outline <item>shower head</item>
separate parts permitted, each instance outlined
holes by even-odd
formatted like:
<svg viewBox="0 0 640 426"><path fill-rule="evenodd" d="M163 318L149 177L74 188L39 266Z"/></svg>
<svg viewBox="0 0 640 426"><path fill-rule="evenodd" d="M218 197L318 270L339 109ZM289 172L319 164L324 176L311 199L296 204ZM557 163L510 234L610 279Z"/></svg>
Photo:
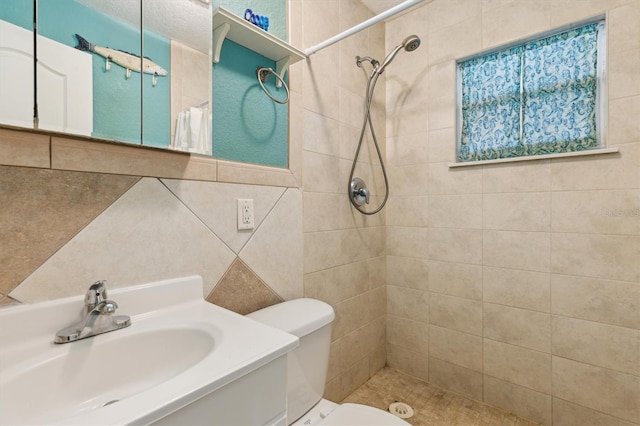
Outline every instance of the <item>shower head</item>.
<svg viewBox="0 0 640 426"><path fill-rule="evenodd" d="M415 35L410 35L412 36L409 36L403 40L402 45L407 52L411 52L415 50L420 46L421 42L420 38L419 37Z"/></svg>
<svg viewBox="0 0 640 426"><path fill-rule="evenodd" d="M377 74L382 74L386 66L391 63L399 51L403 49L408 52L412 52L418 48L421 42L419 37L416 35L411 35L404 39L402 43L395 47L385 58L380 65L376 70Z"/></svg>

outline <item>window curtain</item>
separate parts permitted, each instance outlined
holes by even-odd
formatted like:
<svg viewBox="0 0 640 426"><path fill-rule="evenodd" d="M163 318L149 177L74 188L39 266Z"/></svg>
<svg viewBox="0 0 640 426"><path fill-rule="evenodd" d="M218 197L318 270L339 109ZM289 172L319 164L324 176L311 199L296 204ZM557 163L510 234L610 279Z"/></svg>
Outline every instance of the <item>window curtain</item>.
<svg viewBox="0 0 640 426"><path fill-rule="evenodd" d="M459 64L461 130L458 157L458 161L473 161L584 150L596 147L598 143L596 127L597 59L597 44L598 24L595 23L526 44L467 61Z"/></svg>

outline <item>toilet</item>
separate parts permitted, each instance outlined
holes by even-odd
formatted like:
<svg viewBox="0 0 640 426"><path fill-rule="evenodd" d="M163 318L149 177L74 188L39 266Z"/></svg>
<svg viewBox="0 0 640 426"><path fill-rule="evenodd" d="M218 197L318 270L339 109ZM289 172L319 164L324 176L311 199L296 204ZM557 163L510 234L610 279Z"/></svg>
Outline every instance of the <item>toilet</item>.
<svg viewBox="0 0 640 426"><path fill-rule="evenodd" d="M304 425L342 426L408 425L410 424L388 412L369 406L347 403L340 405L322 398L324 391L328 366L331 336L331 327L335 316L332 306L314 299L303 298L288 301L267 307L247 315L248 317L296 336L301 340L299 346L287 354L287 424L295 426Z"/></svg>

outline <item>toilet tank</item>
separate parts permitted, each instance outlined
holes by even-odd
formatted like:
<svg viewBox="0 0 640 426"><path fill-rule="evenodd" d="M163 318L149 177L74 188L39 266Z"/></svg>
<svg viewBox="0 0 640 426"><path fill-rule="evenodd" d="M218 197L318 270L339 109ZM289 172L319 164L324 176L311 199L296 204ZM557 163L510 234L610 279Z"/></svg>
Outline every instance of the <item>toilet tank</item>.
<svg viewBox="0 0 640 426"><path fill-rule="evenodd" d="M301 298L280 303L257 311L246 316L273 327L297 336L300 341L299 347L288 353L287 366L287 422L291 424L309 410L321 399L324 392L328 366L331 337L331 325L335 315L332 306L318 300L306 298Z"/></svg>

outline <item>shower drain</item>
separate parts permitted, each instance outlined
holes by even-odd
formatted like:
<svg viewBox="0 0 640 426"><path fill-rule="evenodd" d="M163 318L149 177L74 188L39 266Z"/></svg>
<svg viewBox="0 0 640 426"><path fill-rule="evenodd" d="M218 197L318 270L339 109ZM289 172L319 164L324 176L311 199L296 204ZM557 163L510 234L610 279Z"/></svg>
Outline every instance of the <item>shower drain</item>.
<svg viewBox="0 0 640 426"><path fill-rule="evenodd" d="M109 405L113 404L117 402L119 402L119 400L112 400L107 402L102 406L105 407Z"/></svg>
<svg viewBox="0 0 640 426"><path fill-rule="evenodd" d="M412 417L414 415L414 411L408 404L400 402L395 402L390 405L388 411L393 414L400 418L405 419Z"/></svg>

